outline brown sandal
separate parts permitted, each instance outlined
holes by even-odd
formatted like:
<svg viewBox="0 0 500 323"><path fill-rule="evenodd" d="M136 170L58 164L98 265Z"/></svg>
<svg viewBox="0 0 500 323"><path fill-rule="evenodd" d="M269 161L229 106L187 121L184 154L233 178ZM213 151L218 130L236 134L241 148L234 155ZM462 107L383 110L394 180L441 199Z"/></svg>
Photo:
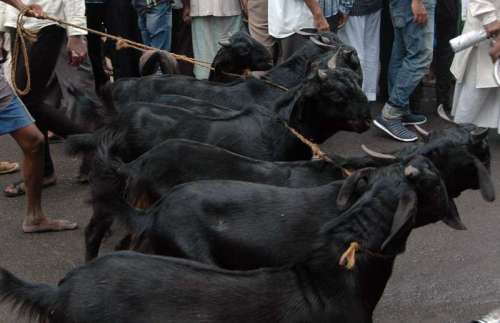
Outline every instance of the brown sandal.
<svg viewBox="0 0 500 323"><path fill-rule="evenodd" d="M17 172L20 168L19 164L17 163L9 162L5 161L1 161L0 164L0 174L7 174Z"/></svg>

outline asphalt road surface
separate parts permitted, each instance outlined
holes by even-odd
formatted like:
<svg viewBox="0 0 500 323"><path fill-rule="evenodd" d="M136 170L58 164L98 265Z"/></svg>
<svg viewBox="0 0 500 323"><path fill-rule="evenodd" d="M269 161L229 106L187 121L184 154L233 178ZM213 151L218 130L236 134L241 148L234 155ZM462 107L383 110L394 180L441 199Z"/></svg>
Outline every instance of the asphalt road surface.
<svg viewBox="0 0 500 323"><path fill-rule="evenodd" d="M500 203L485 203L477 191L468 191L457 199L457 206L469 231L454 231L442 224L435 224L414 231L409 240L406 253L398 257L393 274L375 314L375 323L416 322L442 323L451 322L468 322L500 306ZM21 225L25 204L25 198L6 198L0 194L0 265L29 281L55 284L71 269L82 264L84 255L83 230L91 214L91 209L86 203L88 196L88 188L75 182L79 161L63 155L63 144L52 145L59 184L44 191L44 207L48 215L77 221L80 225L80 230L62 233L22 234ZM360 144L364 143L373 148L386 151L400 145L387 138L374 128L363 134L341 133L330 139L324 146L325 150L348 154L361 154ZM492 175L498 192L500 192L500 136L492 131L490 142L492 149ZM0 137L0 160L21 160L20 151L10 137ZM25 322L11 312L9 306L1 305L0 310L0 323ZM1 188L19 178L19 174L0 176ZM426 129L435 129L450 126L434 118ZM104 252L111 252L113 244L112 238L105 243Z"/></svg>

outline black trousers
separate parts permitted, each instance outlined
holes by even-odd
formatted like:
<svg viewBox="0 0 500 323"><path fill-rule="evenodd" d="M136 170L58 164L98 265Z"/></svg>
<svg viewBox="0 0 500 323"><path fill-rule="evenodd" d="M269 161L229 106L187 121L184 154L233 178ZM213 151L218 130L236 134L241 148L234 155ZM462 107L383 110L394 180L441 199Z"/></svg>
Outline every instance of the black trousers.
<svg viewBox="0 0 500 323"><path fill-rule="evenodd" d="M37 126L45 136L45 167L44 176L51 176L54 172L54 168L49 148L47 135L49 130L63 136L79 133L83 133L85 130L75 124L63 113L56 107L50 106L44 103L46 97L48 92L47 87L54 72L58 57L63 45L65 45L66 35L66 30L56 25L52 25L44 28L39 31L36 41L28 45L28 57L30 70L31 84L31 89L29 93L20 98L36 121ZM15 76L16 82L20 89L24 89L26 84L25 66L22 54L19 52L17 72ZM15 30L10 28L11 39L15 40Z"/></svg>
<svg viewBox="0 0 500 323"><path fill-rule="evenodd" d="M173 53L185 55L189 57L193 57L192 35L191 30L191 25L184 22L182 18L182 9L175 9L171 12L173 13L172 22L173 26L172 35L172 51ZM189 63L180 61L178 63L181 74L193 76L193 65Z"/></svg>
<svg viewBox="0 0 500 323"><path fill-rule="evenodd" d="M111 34L132 40L137 42L141 42L141 37L138 25L138 19L136 13L129 0L109 0L104 4L86 4L87 24L89 28L104 31ZM113 66L115 80L124 77L135 77L139 76L139 66L140 52L134 49L127 49L117 50L113 48L111 52L111 59ZM108 80L103 68L103 45L100 36L93 34L88 34L88 50L95 78L96 89L100 89Z"/></svg>
<svg viewBox="0 0 500 323"><path fill-rule="evenodd" d="M453 76L450 71L450 68L453 60L454 54L449 44L449 40L457 36L459 32L458 27L460 12L460 3L456 0L438 0L436 10L436 46L434 52L433 62L436 79L436 95L437 105L442 104L449 110L451 106L451 100L453 85Z"/></svg>
<svg viewBox="0 0 500 323"><path fill-rule="evenodd" d="M381 102L385 102L389 99L388 82L388 73L394 38L394 31L389 6L389 1L383 1L383 7L381 15L381 22L380 45L380 60L381 66L379 82L379 91L378 98Z"/></svg>

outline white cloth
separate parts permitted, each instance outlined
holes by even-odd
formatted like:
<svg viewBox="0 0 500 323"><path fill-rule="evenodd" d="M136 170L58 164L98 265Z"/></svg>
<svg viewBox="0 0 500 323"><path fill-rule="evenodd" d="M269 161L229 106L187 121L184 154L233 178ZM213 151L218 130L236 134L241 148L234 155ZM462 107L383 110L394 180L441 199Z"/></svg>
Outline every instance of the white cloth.
<svg viewBox="0 0 500 323"><path fill-rule="evenodd" d="M467 67L462 81L457 83L455 89L452 112L455 122L460 123L471 123L481 127L492 128L496 128L500 130L500 87L482 88L476 88L477 71L475 62L482 53L478 50L474 50L469 57L470 64Z"/></svg>
<svg viewBox="0 0 500 323"><path fill-rule="evenodd" d="M355 48L359 57L363 74L363 91L370 102L376 100L378 82L380 71L380 63L379 59L380 49L380 36L381 10L378 11L364 16L351 16L344 27L338 33L339 38L345 43Z"/></svg>
<svg viewBox="0 0 500 323"><path fill-rule="evenodd" d="M191 17L206 16L212 16L221 17L236 16L241 14L241 5L239 0L191 0L190 3L191 9L190 7Z"/></svg>
<svg viewBox="0 0 500 323"><path fill-rule="evenodd" d="M27 5L34 4L40 5L47 14L69 22L82 27L86 27L85 4L85 0L25 0L24 3L29 4ZM45 27L56 24L57 23L51 21L32 18L26 18L25 27L31 30L37 31ZM5 26L11 27L15 28L19 11L13 7L9 6L7 7L5 21ZM67 36L86 35L86 31L70 27L67 27Z"/></svg>
<svg viewBox="0 0 500 323"><path fill-rule="evenodd" d="M269 34L276 38L284 38L288 37L302 29L309 28L314 28L314 20L311 11L303 0L268 0L268 18Z"/></svg>
<svg viewBox="0 0 500 323"><path fill-rule="evenodd" d="M489 41L484 41L478 45L464 50L456 54L451 69L451 71L459 83L463 80L467 68L470 64L474 64L476 71L475 87L480 88L498 87L493 75L494 66L488 54L490 44ZM468 11L463 33L481 30L483 26L500 18L500 0L469 0L469 4ZM476 50L478 53L477 59L471 60L470 57Z"/></svg>
<svg viewBox="0 0 500 323"><path fill-rule="evenodd" d="M192 35L194 58L203 62L212 63L213 60L221 46L218 41L229 38L233 34L237 32L241 29L242 19L240 14L239 16L221 17L210 16L204 17L193 17L192 22ZM197 79L207 79L210 73L209 69L199 65L194 65L194 73Z"/></svg>

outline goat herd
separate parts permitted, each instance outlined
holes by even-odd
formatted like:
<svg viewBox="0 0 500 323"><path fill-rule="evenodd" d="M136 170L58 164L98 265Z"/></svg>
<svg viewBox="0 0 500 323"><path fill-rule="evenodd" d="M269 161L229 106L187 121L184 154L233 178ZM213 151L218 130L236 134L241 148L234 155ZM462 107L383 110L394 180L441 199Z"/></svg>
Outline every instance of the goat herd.
<svg viewBox="0 0 500 323"><path fill-rule="evenodd" d="M464 190L479 189L485 201L494 201L495 194L489 173L490 156L486 130L470 125L456 125L448 129L428 133L421 130L422 140L391 154L376 153L367 149L367 156L354 158L331 154L324 160L315 160L309 147L291 132L291 128L319 144L341 130L362 132L369 128L370 110L361 89L361 72L355 50L341 43L331 32L311 36L294 56L263 74L226 83L196 80L190 77L171 74L120 80L107 87L101 106L91 108L101 110L94 132L71 137L67 143L69 153L83 155L91 170L89 175L93 216L85 231L87 264L70 271L57 287L24 282L6 270L0 269L0 298L19 306L20 312L43 322L58 323L273 322L357 322L372 322L372 314L390 277L395 258L403 252L411 229L440 221L455 229L465 229L454 201ZM246 35L237 34L224 44L218 55L217 75L225 77L270 64L266 50ZM100 244L115 219L124 224L129 233L119 244L120 251L97 258ZM158 55L150 55L161 62L169 61Z"/></svg>

